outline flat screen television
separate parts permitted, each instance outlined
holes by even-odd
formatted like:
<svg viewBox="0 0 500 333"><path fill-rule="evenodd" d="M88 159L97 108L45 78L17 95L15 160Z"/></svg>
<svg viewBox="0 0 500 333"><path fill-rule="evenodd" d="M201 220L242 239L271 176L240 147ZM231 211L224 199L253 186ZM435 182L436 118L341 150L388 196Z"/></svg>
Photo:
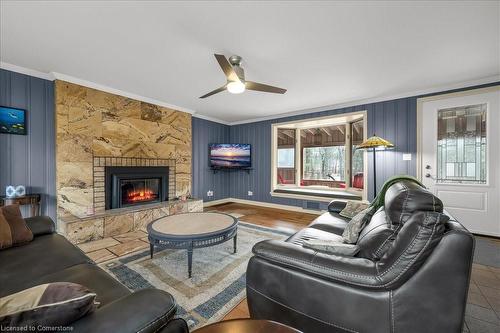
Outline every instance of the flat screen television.
<svg viewBox="0 0 500 333"><path fill-rule="evenodd" d="M218 144L209 144L209 159L210 167L215 169L228 168L236 169L251 168L251 144Z"/></svg>
<svg viewBox="0 0 500 333"><path fill-rule="evenodd" d="M0 106L0 133L15 134L22 135L26 135L26 111L22 109Z"/></svg>

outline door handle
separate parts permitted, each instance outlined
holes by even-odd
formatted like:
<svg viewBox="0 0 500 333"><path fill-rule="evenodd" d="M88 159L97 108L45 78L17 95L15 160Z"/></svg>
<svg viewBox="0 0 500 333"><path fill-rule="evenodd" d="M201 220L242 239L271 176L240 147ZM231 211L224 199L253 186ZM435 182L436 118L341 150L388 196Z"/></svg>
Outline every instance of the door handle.
<svg viewBox="0 0 500 333"><path fill-rule="evenodd" d="M435 180L435 178L432 174L428 173L427 174L426 172L425 177L428 178Z"/></svg>

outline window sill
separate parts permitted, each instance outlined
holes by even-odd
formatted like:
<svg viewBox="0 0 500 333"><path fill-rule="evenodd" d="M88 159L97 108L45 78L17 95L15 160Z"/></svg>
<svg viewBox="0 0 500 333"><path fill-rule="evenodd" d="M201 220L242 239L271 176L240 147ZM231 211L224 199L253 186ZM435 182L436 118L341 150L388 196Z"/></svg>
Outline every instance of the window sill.
<svg viewBox="0 0 500 333"><path fill-rule="evenodd" d="M271 193L272 196L281 197L310 200L329 202L335 199L338 199L343 201L350 200L363 200L361 194L356 194L341 190L332 190L310 189L294 187L289 188L280 188L274 189Z"/></svg>

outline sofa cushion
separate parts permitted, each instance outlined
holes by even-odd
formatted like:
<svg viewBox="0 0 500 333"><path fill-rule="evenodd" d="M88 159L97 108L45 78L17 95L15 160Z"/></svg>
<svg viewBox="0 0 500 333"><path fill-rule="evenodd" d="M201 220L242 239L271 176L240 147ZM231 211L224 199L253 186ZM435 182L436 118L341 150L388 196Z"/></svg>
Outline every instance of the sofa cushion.
<svg viewBox="0 0 500 333"><path fill-rule="evenodd" d="M357 256L373 260L376 260L380 258L386 248L386 244L388 244L396 230L387 218L386 214L382 206L374 215L359 235L357 244L359 249Z"/></svg>
<svg viewBox="0 0 500 333"><path fill-rule="evenodd" d="M53 273L78 264L91 262L91 260L81 251L62 236L57 234L49 234L34 238L30 243L20 246L10 248L0 251L1 274L0 275L0 297L25 289L30 286L33 286L32 281L37 279L45 275Z"/></svg>
<svg viewBox="0 0 500 333"><path fill-rule="evenodd" d="M441 213L443 210L443 205L441 200L415 182L406 180L402 180L389 187L386 191L384 205L387 216L393 225L402 225L417 211L431 211Z"/></svg>
<svg viewBox="0 0 500 333"><path fill-rule="evenodd" d="M396 287L413 275L421 266L439 243L442 238L446 228L446 224L449 220L448 216L437 212L421 211L414 213L408 221L402 226L386 251L379 261L377 261L377 271L381 281L386 280L388 285L391 284Z"/></svg>
<svg viewBox="0 0 500 333"><path fill-rule="evenodd" d="M59 281L65 281L80 284L84 286L97 294L96 301L99 302L101 307L122 297L129 295L131 292L122 284L96 265L85 263L83 264L79 264L41 277L31 282L34 285Z"/></svg>
<svg viewBox="0 0 500 333"><path fill-rule="evenodd" d="M339 235L343 235L342 234L348 222L348 219L341 217L334 213L326 212L328 213L324 213L315 219L308 227L325 231Z"/></svg>
<svg viewBox="0 0 500 333"><path fill-rule="evenodd" d="M33 234L26 224L22 216L19 205L8 205L0 208L0 249L8 248L12 246L21 245L29 242L33 240Z"/></svg>
<svg viewBox="0 0 500 333"><path fill-rule="evenodd" d="M46 327L65 326L94 311L97 305L94 301L97 295L81 285L67 282L57 282L53 283L40 285L0 298L0 325L3 327L35 327L42 326Z"/></svg>
<svg viewBox="0 0 500 333"><path fill-rule="evenodd" d="M313 239L326 240L338 242L342 242L342 236L332 233L314 228L306 228L299 231L288 239L287 238L287 242L302 246L304 241Z"/></svg>

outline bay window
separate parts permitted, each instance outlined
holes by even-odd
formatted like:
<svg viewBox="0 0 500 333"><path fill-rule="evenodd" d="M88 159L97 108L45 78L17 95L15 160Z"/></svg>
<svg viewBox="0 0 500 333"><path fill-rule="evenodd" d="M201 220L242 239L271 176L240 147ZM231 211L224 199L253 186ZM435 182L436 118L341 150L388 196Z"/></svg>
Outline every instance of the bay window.
<svg viewBox="0 0 500 333"><path fill-rule="evenodd" d="M356 146L362 142L366 136L365 112L354 113L303 121L274 124L272 129L273 133L272 166L273 170L272 195L310 195L331 198L336 196L343 197L349 197L351 193L353 199L361 199L366 197L365 188L365 152L361 150L356 150Z"/></svg>

